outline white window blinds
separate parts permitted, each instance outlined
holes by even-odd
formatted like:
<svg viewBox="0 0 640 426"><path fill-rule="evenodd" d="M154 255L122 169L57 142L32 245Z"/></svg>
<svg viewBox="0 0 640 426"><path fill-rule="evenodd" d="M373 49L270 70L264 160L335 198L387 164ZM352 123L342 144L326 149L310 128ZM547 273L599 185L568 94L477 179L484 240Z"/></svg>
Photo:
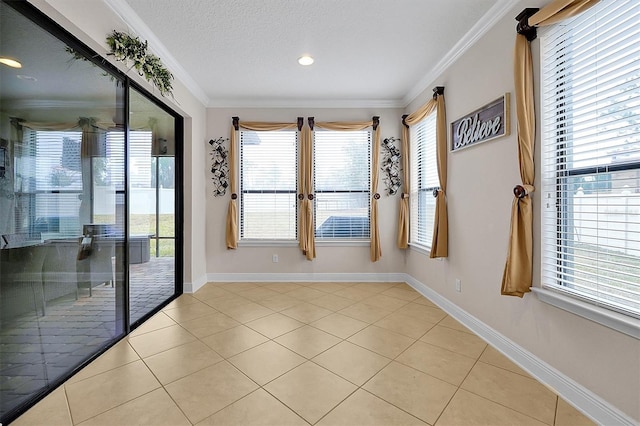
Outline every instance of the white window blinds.
<svg viewBox="0 0 640 426"><path fill-rule="evenodd" d="M640 318L640 24L640 1L604 1L575 18L549 28L541 35L543 126L543 169L542 282L545 287L561 291L590 302Z"/></svg>
<svg viewBox="0 0 640 426"><path fill-rule="evenodd" d="M436 201L433 195L434 189L439 189L439 181L437 168L436 145L436 131L437 113L434 112L410 129L410 139L411 143L410 154L411 171L410 214L410 243L425 247L430 247L432 243Z"/></svg>
<svg viewBox="0 0 640 426"><path fill-rule="evenodd" d="M255 131L241 130L240 135L240 184L241 188L240 213L240 238L246 240L295 240L297 228L296 211L297 189L297 131Z"/></svg>
<svg viewBox="0 0 640 426"><path fill-rule="evenodd" d="M78 218L83 187L80 151L82 133L78 131L36 131L25 127L22 150L16 159L15 191L17 204L16 231L28 233L37 240L48 233L78 235L80 227Z"/></svg>
<svg viewBox="0 0 640 426"><path fill-rule="evenodd" d="M371 132L367 130L359 131L335 131L318 129L314 131L314 207L317 238L370 239L369 216L371 160Z"/></svg>

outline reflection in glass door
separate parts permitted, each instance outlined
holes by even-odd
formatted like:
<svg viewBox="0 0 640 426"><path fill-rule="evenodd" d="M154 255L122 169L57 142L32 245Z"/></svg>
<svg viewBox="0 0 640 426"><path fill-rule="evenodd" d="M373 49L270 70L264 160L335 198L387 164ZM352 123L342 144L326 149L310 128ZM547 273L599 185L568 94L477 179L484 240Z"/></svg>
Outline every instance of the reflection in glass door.
<svg viewBox="0 0 640 426"><path fill-rule="evenodd" d="M65 43L18 11L28 7L27 2L0 2L0 56L10 56L24 63L20 69L0 65L0 144L3 172L0 176L0 423L8 423L25 407L39 396L51 390L91 357L103 350L127 332L125 321L125 255L124 210L117 210L118 184L124 182L124 168L118 166L118 158L122 158L125 122L125 82L89 60L77 59L72 53L83 47Z"/></svg>
<svg viewBox="0 0 640 426"><path fill-rule="evenodd" d="M130 92L129 172L129 243L130 287L129 291L130 323L134 323L156 308L160 304L174 295L176 279L176 247L175 243L176 215L176 169L175 165L176 145L175 118L133 88Z"/></svg>
<svg viewBox="0 0 640 426"><path fill-rule="evenodd" d="M0 65L0 424L7 424L74 373L81 366L127 334L131 328L180 291L181 251L180 213L182 208L179 197L181 156L175 136L182 134L182 119L155 104L139 90L130 89L131 81L25 1L0 1L0 56L12 57L24 64L21 69Z"/></svg>

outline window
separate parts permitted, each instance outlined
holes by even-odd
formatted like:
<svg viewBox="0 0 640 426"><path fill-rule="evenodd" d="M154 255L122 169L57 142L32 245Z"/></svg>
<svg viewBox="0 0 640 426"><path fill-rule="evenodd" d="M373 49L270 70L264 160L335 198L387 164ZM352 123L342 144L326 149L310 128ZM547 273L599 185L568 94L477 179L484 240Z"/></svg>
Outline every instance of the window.
<svg viewBox="0 0 640 426"><path fill-rule="evenodd" d="M369 217L371 158L371 133L367 131L341 131L315 130L314 135L314 207L317 238L369 239Z"/></svg>
<svg viewBox="0 0 640 426"><path fill-rule="evenodd" d="M437 114L435 111L410 129L411 150L410 155L411 170L410 215L410 244L426 247L430 247L432 243L435 214L436 200L432 192L439 187L439 180L437 168L436 133Z"/></svg>
<svg viewBox="0 0 640 426"><path fill-rule="evenodd" d="M16 230L29 234L31 238L40 239L45 234L79 235L80 231L79 213L83 189L82 166L80 157L81 131L37 131L24 128L24 146L16 158L15 177L14 182L17 205L16 214Z"/></svg>
<svg viewBox="0 0 640 426"><path fill-rule="evenodd" d="M633 1L602 2L572 20L551 27L541 37L542 66L543 144L542 166L543 170L542 278L543 286L600 306L640 318L640 25L640 3Z"/></svg>
<svg viewBox="0 0 640 426"><path fill-rule="evenodd" d="M297 132L289 130L281 131L255 131L241 130L240 135L240 184L241 188L240 213L240 239L245 240L296 240L297 230L296 202L297 198Z"/></svg>

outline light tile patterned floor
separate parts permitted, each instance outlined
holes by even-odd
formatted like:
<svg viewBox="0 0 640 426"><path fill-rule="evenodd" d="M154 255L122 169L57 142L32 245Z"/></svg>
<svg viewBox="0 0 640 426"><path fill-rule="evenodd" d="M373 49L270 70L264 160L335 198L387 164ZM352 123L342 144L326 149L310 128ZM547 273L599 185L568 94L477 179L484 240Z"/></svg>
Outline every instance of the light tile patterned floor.
<svg viewBox="0 0 640 426"><path fill-rule="evenodd" d="M587 418L404 283L209 283L195 294L181 296L18 419L14 425L48 424L63 425L369 425L582 425L592 424Z"/></svg>

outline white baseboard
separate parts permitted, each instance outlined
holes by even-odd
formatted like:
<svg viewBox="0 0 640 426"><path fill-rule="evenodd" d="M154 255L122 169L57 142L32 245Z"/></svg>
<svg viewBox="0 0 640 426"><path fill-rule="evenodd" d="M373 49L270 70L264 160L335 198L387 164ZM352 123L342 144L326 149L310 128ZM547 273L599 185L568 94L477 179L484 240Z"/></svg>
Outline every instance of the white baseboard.
<svg viewBox="0 0 640 426"><path fill-rule="evenodd" d="M595 422L604 425L637 425L636 421L605 401L600 397L546 363L484 323L468 313L421 282L406 273L403 279L417 291L437 305L451 316L467 327L540 382L544 384Z"/></svg>
<svg viewBox="0 0 640 426"><path fill-rule="evenodd" d="M404 282L406 278L406 274L402 273L212 273L207 275L207 282L342 282Z"/></svg>
<svg viewBox="0 0 640 426"><path fill-rule="evenodd" d="M191 294L195 292L207 283L207 277L206 275L202 275L197 279L192 282L184 282L183 285L183 292L186 293Z"/></svg>

